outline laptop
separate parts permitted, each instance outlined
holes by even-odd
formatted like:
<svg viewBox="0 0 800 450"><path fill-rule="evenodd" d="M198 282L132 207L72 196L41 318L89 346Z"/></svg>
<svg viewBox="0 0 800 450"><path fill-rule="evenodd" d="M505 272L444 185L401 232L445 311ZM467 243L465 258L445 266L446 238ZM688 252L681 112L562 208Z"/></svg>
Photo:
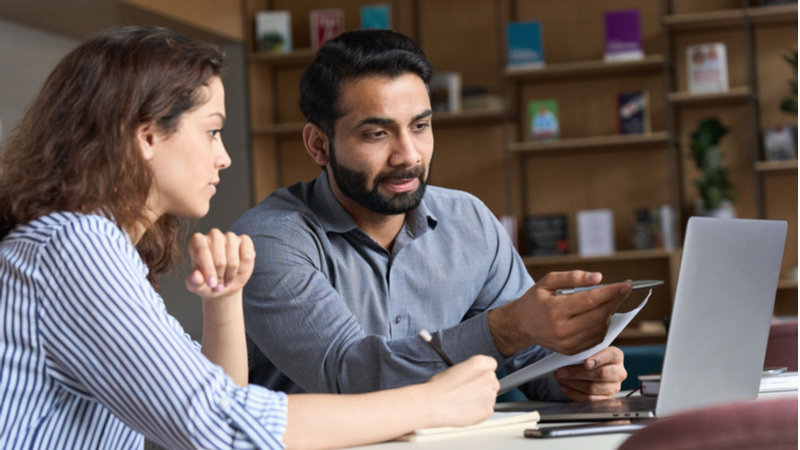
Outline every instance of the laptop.
<svg viewBox="0 0 800 450"><path fill-rule="evenodd" d="M667 341L658 397L630 397L597 402L572 402L537 408L542 422L664 417L684 411L725 403L754 400L758 395L788 223L782 221L719 219L692 217L688 225Z"/></svg>

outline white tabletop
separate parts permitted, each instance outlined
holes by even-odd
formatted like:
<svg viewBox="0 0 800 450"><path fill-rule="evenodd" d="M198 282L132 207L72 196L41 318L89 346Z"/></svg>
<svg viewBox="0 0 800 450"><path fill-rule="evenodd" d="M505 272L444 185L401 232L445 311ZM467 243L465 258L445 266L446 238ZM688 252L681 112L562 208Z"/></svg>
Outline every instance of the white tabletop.
<svg viewBox="0 0 800 450"><path fill-rule="evenodd" d="M545 439L537 439L525 438L520 430L511 430L505 429L471 436L449 437L423 442L389 442L360 447L357 449L364 450L466 450L476 449L529 450L572 450L576 449L613 450L618 448L631 434L623 433L577 437L568 437ZM797 391L791 392L777 392L760 394L757 400L763 400L787 397L797 397ZM559 426L567 423L541 423L538 427ZM533 406L550 404L546 402L525 402ZM503 404L498 404L495 410L503 410ZM622 392L617 396L623 396L628 392ZM498 412L494 414L514 414Z"/></svg>

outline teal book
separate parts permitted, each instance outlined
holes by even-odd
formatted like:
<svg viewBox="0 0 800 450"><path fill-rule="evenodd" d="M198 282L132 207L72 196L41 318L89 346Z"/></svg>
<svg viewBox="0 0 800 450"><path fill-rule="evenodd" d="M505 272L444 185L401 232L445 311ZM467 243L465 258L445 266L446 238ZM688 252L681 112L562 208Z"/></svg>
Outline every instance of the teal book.
<svg viewBox="0 0 800 450"><path fill-rule="evenodd" d="M372 4L370 5L363 5L361 8L361 29L391 29L391 4Z"/></svg>
<svg viewBox="0 0 800 450"><path fill-rule="evenodd" d="M527 21L525 22L512 22L507 24L507 55L508 59L507 63L509 68L536 68L544 66L544 56L542 36L542 26L540 21Z"/></svg>

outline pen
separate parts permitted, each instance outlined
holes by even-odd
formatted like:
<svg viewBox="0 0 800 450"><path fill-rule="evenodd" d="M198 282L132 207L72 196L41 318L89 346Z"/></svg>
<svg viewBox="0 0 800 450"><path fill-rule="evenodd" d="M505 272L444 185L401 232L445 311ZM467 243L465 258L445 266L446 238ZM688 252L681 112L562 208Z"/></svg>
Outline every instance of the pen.
<svg viewBox="0 0 800 450"><path fill-rule="evenodd" d="M630 285L633 291L634 290L648 289L665 284L662 280L640 280L638 281L625 281ZM556 290L556 295L566 295L593 290L608 285L595 285L593 286L589 286L566 289L560 289Z"/></svg>
<svg viewBox="0 0 800 450"><path fill-rule="evenodd" d="M426 330L422 329L420 335L424 341L428 343L441 358L447 365L448 367L452 367L453 363L440 347L433 342L430 333Z"/></svg>

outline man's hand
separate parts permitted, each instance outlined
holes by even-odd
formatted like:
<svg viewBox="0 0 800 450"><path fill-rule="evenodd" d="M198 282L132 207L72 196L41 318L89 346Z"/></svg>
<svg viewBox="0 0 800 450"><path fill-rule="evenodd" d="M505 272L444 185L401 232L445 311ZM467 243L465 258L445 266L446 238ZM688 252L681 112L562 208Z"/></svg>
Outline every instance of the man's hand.
<svg viewBox="0 0 800 450"><path fill-rule="evenodd" d="M623 354L621 350L615 347L608 347L587 359L582 365L577 365L562 367L555 372L555 378L561 385L561 390L566 396L575 401L594 401L611 399L620 390L622 381L628 376L623 364Z"/></svg>
<svg viewBox="0 0 800 450"><path fill-rule="evenodd" d="M518 351L533 345L538 345L544 348L567 355L575 354L588 349L602 342L608 329L610 316L631 292L630 284L618 283L579 293L567 295L555 295L557 289L597 285L602 279L602 274L580 271L549 273L519 299L489 312L488 319L491 332L499 352L504 356L510 356Z"/></svg>

